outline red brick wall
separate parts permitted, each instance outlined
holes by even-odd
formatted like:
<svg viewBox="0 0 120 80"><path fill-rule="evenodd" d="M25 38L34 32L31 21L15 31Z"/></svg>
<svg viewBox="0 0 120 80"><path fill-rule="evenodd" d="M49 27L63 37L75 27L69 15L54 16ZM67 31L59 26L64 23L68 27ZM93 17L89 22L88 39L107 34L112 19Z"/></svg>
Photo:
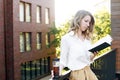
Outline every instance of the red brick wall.
<svg viewBox="0 0 120 80"><path fill-rule="evenodd" d="M4 31L5 35L4 38L5 36L5 53L6 57L5 55L6 64L5 62L6 66L6 76L7 80L14 80L13 76L14 78L14 68L13 64L14 62L14 58L13 53L14 55L13 46L13 0L4 0L4 16L5 14L4 18L5 22L4 21L5 24L4 29L5 33Z"/></svg>
<svg viewBox="0 0 120 80"><path fill-rule="evenodd" d="M4 0L5 4L5 35L6 41L5 39L6 45L6 58L7 76L7 80L21 80L21 63L28 61L30 61L38 59L49 56L53 57L53 55L48 55L48 53L55 51L55 48L52 47L49 49L46 48L45 37L47 31L48 33L49 28L54 21L55 20L54 7L54 0L41 0L43 1L37 0ZM19 42L19 36L20 32L31 32L32 34L32 50L29 52L20 53ZM20 22L19 19L19 2L22 1L26 2L31 3L31 20L32 18L31 22ZM43 33L42 36L43 36L42 41L43 49L41 50L36 50L36 34L37 32L41 32ZM36 23L36 6L39 5L42 7L42 23ZM45 24L45 9L46 7L50 8L50 24ZM53 36L50 38L53 39Z"/></svg>
<svg viewBox="0 0 120 80"><path fill-rule="evenodd" d="M117 48L116 61L116 72L120 73L120 0L111 0L111 22L112 34L113 40L114 38L112 45L113 48Z"/></svg>
<svg viewBox="0 0 120 80"><path fill-rule="evenodd" d="M0 0L0 80L5 80L5 58L4 45L4 9L3 0Z"/></svg>

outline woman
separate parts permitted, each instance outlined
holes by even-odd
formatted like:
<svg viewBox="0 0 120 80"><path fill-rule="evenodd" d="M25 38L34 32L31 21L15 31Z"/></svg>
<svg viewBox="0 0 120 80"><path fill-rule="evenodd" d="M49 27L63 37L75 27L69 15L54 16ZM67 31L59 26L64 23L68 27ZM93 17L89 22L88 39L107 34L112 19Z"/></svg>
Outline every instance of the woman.
<svg viewBox="0 0 120 80"><path fill-rule="evenodd" d="M74 17L70 26L70 29L68 33L62 37L61 41L61 45L60 62L60 72L59 72L61 76L62 70L64 67L68 67L71 71L70 78L70 80L98 80L96 76L92 71L90 68L90 65L93 61L94 56L95 58L96 52L94 53L90 53L88 50L88 49L91 45L91 36L93 31L93 27L95 22L93 17L91 13L87 11L83 10L79 10Z"/></svg>

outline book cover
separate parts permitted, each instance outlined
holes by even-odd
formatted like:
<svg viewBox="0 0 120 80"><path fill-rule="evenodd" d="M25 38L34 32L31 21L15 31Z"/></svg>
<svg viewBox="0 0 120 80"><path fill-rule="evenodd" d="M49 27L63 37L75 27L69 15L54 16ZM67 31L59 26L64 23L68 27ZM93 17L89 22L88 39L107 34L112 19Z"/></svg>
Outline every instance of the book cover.
<svg viewBox="0 0 120 80"><path fill-rule="evenodd" d="M110 46L111 46L112 39L110 35L108 35L104 37L99 40L94 44L90 47L88 51L92 52L93 53L97 51L100 51Z"/></svg>

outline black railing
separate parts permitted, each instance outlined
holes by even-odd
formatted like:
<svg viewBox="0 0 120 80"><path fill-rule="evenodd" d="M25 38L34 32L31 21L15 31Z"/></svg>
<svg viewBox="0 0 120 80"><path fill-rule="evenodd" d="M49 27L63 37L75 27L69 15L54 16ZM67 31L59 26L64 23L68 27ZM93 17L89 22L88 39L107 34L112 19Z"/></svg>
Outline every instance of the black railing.
<svg viewBox="0 0 120 80"><path fill-rule="evenodd" d="M39 77L43 77L42 76L50 74L50 57L45 57L47 58L42 58L38 60L31 61L27 62L21 64L21 80L36 80L38 76Z"/></svg>
<svg viewBox="0 0 120 80"><path fill-rule="evenodd" d="M114 80L115 78L116 70L115 72L116 66L115 67L116 59L116 50L114 50L116 49L112 50L109 52L105 54L98 58L97 57L95 61L91 66L91 67L93 71L97 76L99 80Z"/></svg>

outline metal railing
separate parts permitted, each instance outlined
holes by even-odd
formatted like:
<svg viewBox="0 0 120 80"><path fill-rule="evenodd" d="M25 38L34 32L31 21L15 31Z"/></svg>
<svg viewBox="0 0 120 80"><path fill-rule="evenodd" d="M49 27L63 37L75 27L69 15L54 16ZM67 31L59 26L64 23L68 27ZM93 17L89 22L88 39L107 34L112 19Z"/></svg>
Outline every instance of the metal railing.
<svg viewBox="0 0 120 80"><path fill-rule="evenodd" d="M116 70L115 72L116 66L115 67L116 61L116 50L114 50L116 49L112 50L109 52L105 54L98 58L97 57L95 61L91 66L91 67L93 71L97 76L99 80L114 80L115 78Z"/></svg>
<svg viewBox="0 0 120 80"><path fill-rule="evenodd" d="M37 59L39 60L29 61L21 64L21 80L35 80L40 77L50 74L50 57L44 57L46 58Z"/></svg>

